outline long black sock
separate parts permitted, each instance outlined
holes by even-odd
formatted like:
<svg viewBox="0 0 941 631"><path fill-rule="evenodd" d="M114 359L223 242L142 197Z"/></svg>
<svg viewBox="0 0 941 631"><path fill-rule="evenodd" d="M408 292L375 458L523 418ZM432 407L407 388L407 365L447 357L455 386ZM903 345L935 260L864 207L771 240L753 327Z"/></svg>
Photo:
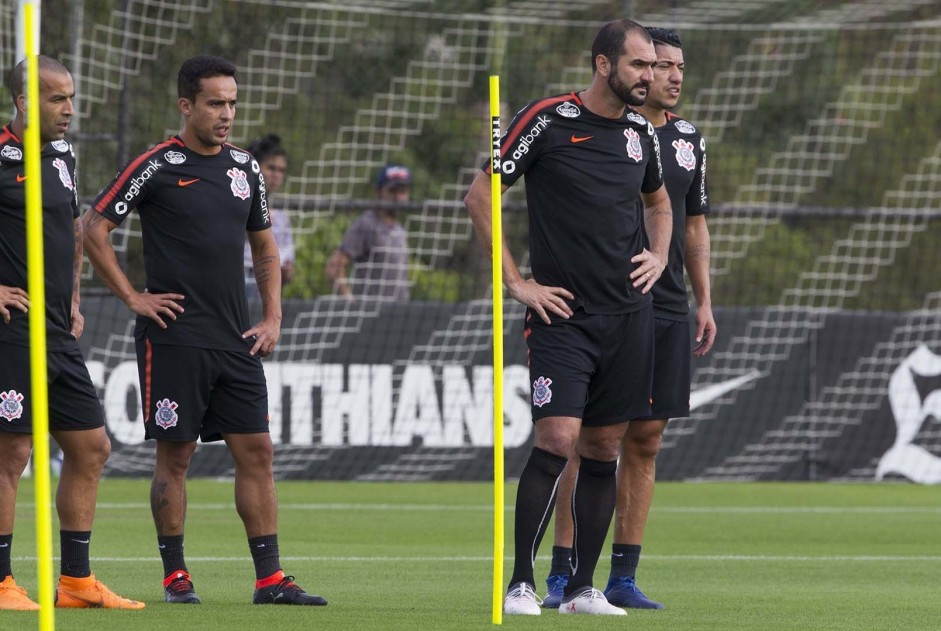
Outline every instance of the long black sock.
<svg viewBox="0 0 941 631"><path fill-rule="evenodd" d="M255 568L256 580L260 580L268 577L281 569L279 553L279 547L277 534L272 534L247 539Z"/></svg>
<svg viewBox="0 0 941 631"><path fill-rule="evenodd" d="M571 570L571 560L572 548L561 546L553 546L552 553L552 562L549 575L568 575Z"/></svg>
<svg viewBox="0 0 941 631"><path fill-rule="evenodd" d="M574 542L572 556L573 574L570 578L565 591L567 595L581 589L592 585L594 572L614 513L616 494L616 477L617 461L605 462L582 457L572 501L572 508L574 524Z"/></svg>
<svg viewBox="0 0 941 631"><path fill-rule="evenodd" d="M619 577L635 577L638 564L641 552L641 546L629 544L612 544L611 572L610 575L612 578Z"/></svg>
<svg viewBox="0 0 941 631"><path fill-rule="evenodd" d="M0 535L0 582L6 577L12 575L11 560L11 553L13 533L6 535Z"/></svg>
<svg viewBox="0 0 941 631"><path fill-rule="evenodd" d="M176 536L158 536L158 546L163 564L165 578L177 571L184 571L188 572L185 562L184 553L184 535Z"/></svg>
<svg viewBox="0 0 941 631"><path fill-rule="evenodd" d="M535 585L533 569L535 556L552 514L559 479L568 459L534 447L520 477L516 502L515 529L515 548L514 571L509 585L524 582Z"/></svg>
<svg viewBox="0 0 941 631"><path fill-rule="evenodd" d="M88 577L91 573L89 559L90 531L70 531L60 530L60 546L61 550L60 573L65 576L80 578Z"/></svg>

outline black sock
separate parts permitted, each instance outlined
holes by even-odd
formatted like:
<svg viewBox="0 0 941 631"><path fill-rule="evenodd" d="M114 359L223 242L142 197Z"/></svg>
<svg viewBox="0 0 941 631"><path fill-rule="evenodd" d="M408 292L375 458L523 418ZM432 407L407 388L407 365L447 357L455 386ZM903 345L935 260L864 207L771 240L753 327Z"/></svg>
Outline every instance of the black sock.
<svg viewBox="0 0 941 631"><path fill-rule="evenodd" d="M561 546L553 546L552 553L552 563L549 575L568 575L571 570L571 558L572 548Z"/></svg>
<svg viewBox="0 0 941 631"><path fill-rule="evenodd" d="M91 531L70 531L60 530L60 546L61 550L60 571L61 575L79 578L87 577L91 575L89 556L90 539Z"/></svg>
<svg viewBox="0 0 941 631"><path fill-rule="evenodd" d="M621 577L627 577L634 578L636 574L636 570L638 565L641 552L641 546L629 544L612 544L611 572L610 575L612 578Z"/></svg>
<svg viewBox="0 0 941 631"><path fill-rule="evenodd" d="M572 501L572 507L574 526L574 536L572 556L573 573L565 590L566 595L592 585L593 575L614 513L616 494L616 477L617 461L599 461L582 457Z"/></svg>
<svg viewBox="0 0 941 631"><path fill-rule="evenodd" d="M560 476L568 459L534 447L521 474L517 492L515 522L515 552L514 569L510 586L523 581L535 586L533 570L535 556L551 517Z"/></svg>
<svg viewBox="0 0 941 631"><path fill-rule="evenodd" d="M247 539L255 568L256 580L260 580L268 577L281 569L277 534L272 534Z"/></svg>
<svg viewBox="0 0 941 631"><path fill-rule="evenodd" d="M188 572L185 562L184 555L184 535L176 536L158 536L158 546L163 564L164 572L164 576L167 577L171 574L178 571L183 571Z"/></svg>
<svg viewBox="0 0 941 631"><path fill-rule="evenodd" d="M0 535L0 582L7 576L12 576L11 559L11 553L13 533L6 535Z"/></svg>

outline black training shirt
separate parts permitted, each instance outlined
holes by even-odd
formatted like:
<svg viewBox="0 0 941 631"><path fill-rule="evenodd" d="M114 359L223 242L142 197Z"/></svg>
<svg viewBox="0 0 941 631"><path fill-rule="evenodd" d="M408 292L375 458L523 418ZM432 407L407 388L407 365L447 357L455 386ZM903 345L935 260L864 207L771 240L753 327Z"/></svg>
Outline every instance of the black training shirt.
<svg viewBox="0 0 941 631"><path fill-rule="evenodd" d="M71 308L75 267L74 262L75 235L74 222L79 213L76 191L75 160L71 144L64 140L57 140L46 144L41 154L43 220L47 350L64 351L78 348L78 343L71 333ZM23 144L6 125L0 132L0 285L27 289L26 200L26 180ZM10 307L11 321L8 325L0 321L0 344L29 345L28 314Z"/></svg>
<svg viewBox="0 0 941 631"><path fill-rule="evenodd" d="M663 183L654 129L644 117L628 109L618 120L600 117L587 110L575 92L532 101L512 119L501 145L502 182L512 186L524 173L529 217L530 256L533 278L542 285L565 287L575 295L572 307L582 307L587 313L604 314L631 313L650 303L650 297L633 288L629 275L636 266L629 260L644 249L643 212L638 209L639 194L655 192Z"/></svg>
<svg viewBox="0 0 941 631"><path fill-rule="evenodd" d="M182 302L184 312L174 321L167 320L168 329L160 329L150 318L138 317L136 334L156 343L181 345L226 350L244 350L252 344L240 337L249 327L244 281L243 254L246 232L271 228L263 178L257 161L247 152L227 143L217 155L202 155L187 148L180 137L175 136L145 152L130 162L98 196L93 205L94 209L110 221L120 225L135 208L140 216L147 290L152 293L180 293L186 297Z"/></svg>
<svg viewBox="0 0 941 631"><path fill-rule="evenodd" d="M689 306L684 278L686 217L708 214L710 210L706 180L706 156L705 141L699 131L687 121L671 113L667 113L667 122L656 130L660 145L664 179L671 202L673 214L673 228L669 254L668 266L652 290L654 309L659 317L683 321L688 318Z"/></svg>

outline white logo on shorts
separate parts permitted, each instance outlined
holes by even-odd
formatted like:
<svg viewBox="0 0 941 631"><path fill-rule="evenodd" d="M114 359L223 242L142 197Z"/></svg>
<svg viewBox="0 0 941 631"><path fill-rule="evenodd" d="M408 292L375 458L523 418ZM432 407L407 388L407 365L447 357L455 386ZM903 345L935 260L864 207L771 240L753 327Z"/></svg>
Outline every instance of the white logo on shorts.
<svg viewBox="0 0 941 631"><path fill-rule="evenodd" d="M537 407L541 407L551 401L552 396L551 385L553 380L540 376L533 384L533 404Z"/></svg>
<svg viewBox="0 0 941 631"><path fill-rule="evenodd" d="M168 429L177 425L178 419L178 415L175 411L178 407L177 403L166 398L156 403L156 408L155 421L158 426L164 429Z"/></svg>
<svg viewBox="0 0 941 631"><path fill-rule="evenodd" d="M11 389L9 392L0 392L0 416L11 422L21 417L23 412L22 400L25 399L23 395Z"/></svg>

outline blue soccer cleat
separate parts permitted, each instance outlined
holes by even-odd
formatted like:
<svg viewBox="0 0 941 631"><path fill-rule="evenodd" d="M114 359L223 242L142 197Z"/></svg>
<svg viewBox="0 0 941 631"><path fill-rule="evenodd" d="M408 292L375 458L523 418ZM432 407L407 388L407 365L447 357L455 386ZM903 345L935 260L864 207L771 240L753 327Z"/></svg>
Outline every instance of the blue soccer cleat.
<svg viewBox="0 0 941 631"><path fill-rule="evenodd" d="M558 609L564 596L564 590L568 581L568 574L551 574L546 578L547 592L542 604L542 608Z"/></svg>
<svg viewBox="0 0 941 631"><path fill-rule="evenodd" d="M664 609L664 604L649 599L636 585L634 577L611 577L605 590L604 594L610 604L620 607L642 609Z"/></svg>

